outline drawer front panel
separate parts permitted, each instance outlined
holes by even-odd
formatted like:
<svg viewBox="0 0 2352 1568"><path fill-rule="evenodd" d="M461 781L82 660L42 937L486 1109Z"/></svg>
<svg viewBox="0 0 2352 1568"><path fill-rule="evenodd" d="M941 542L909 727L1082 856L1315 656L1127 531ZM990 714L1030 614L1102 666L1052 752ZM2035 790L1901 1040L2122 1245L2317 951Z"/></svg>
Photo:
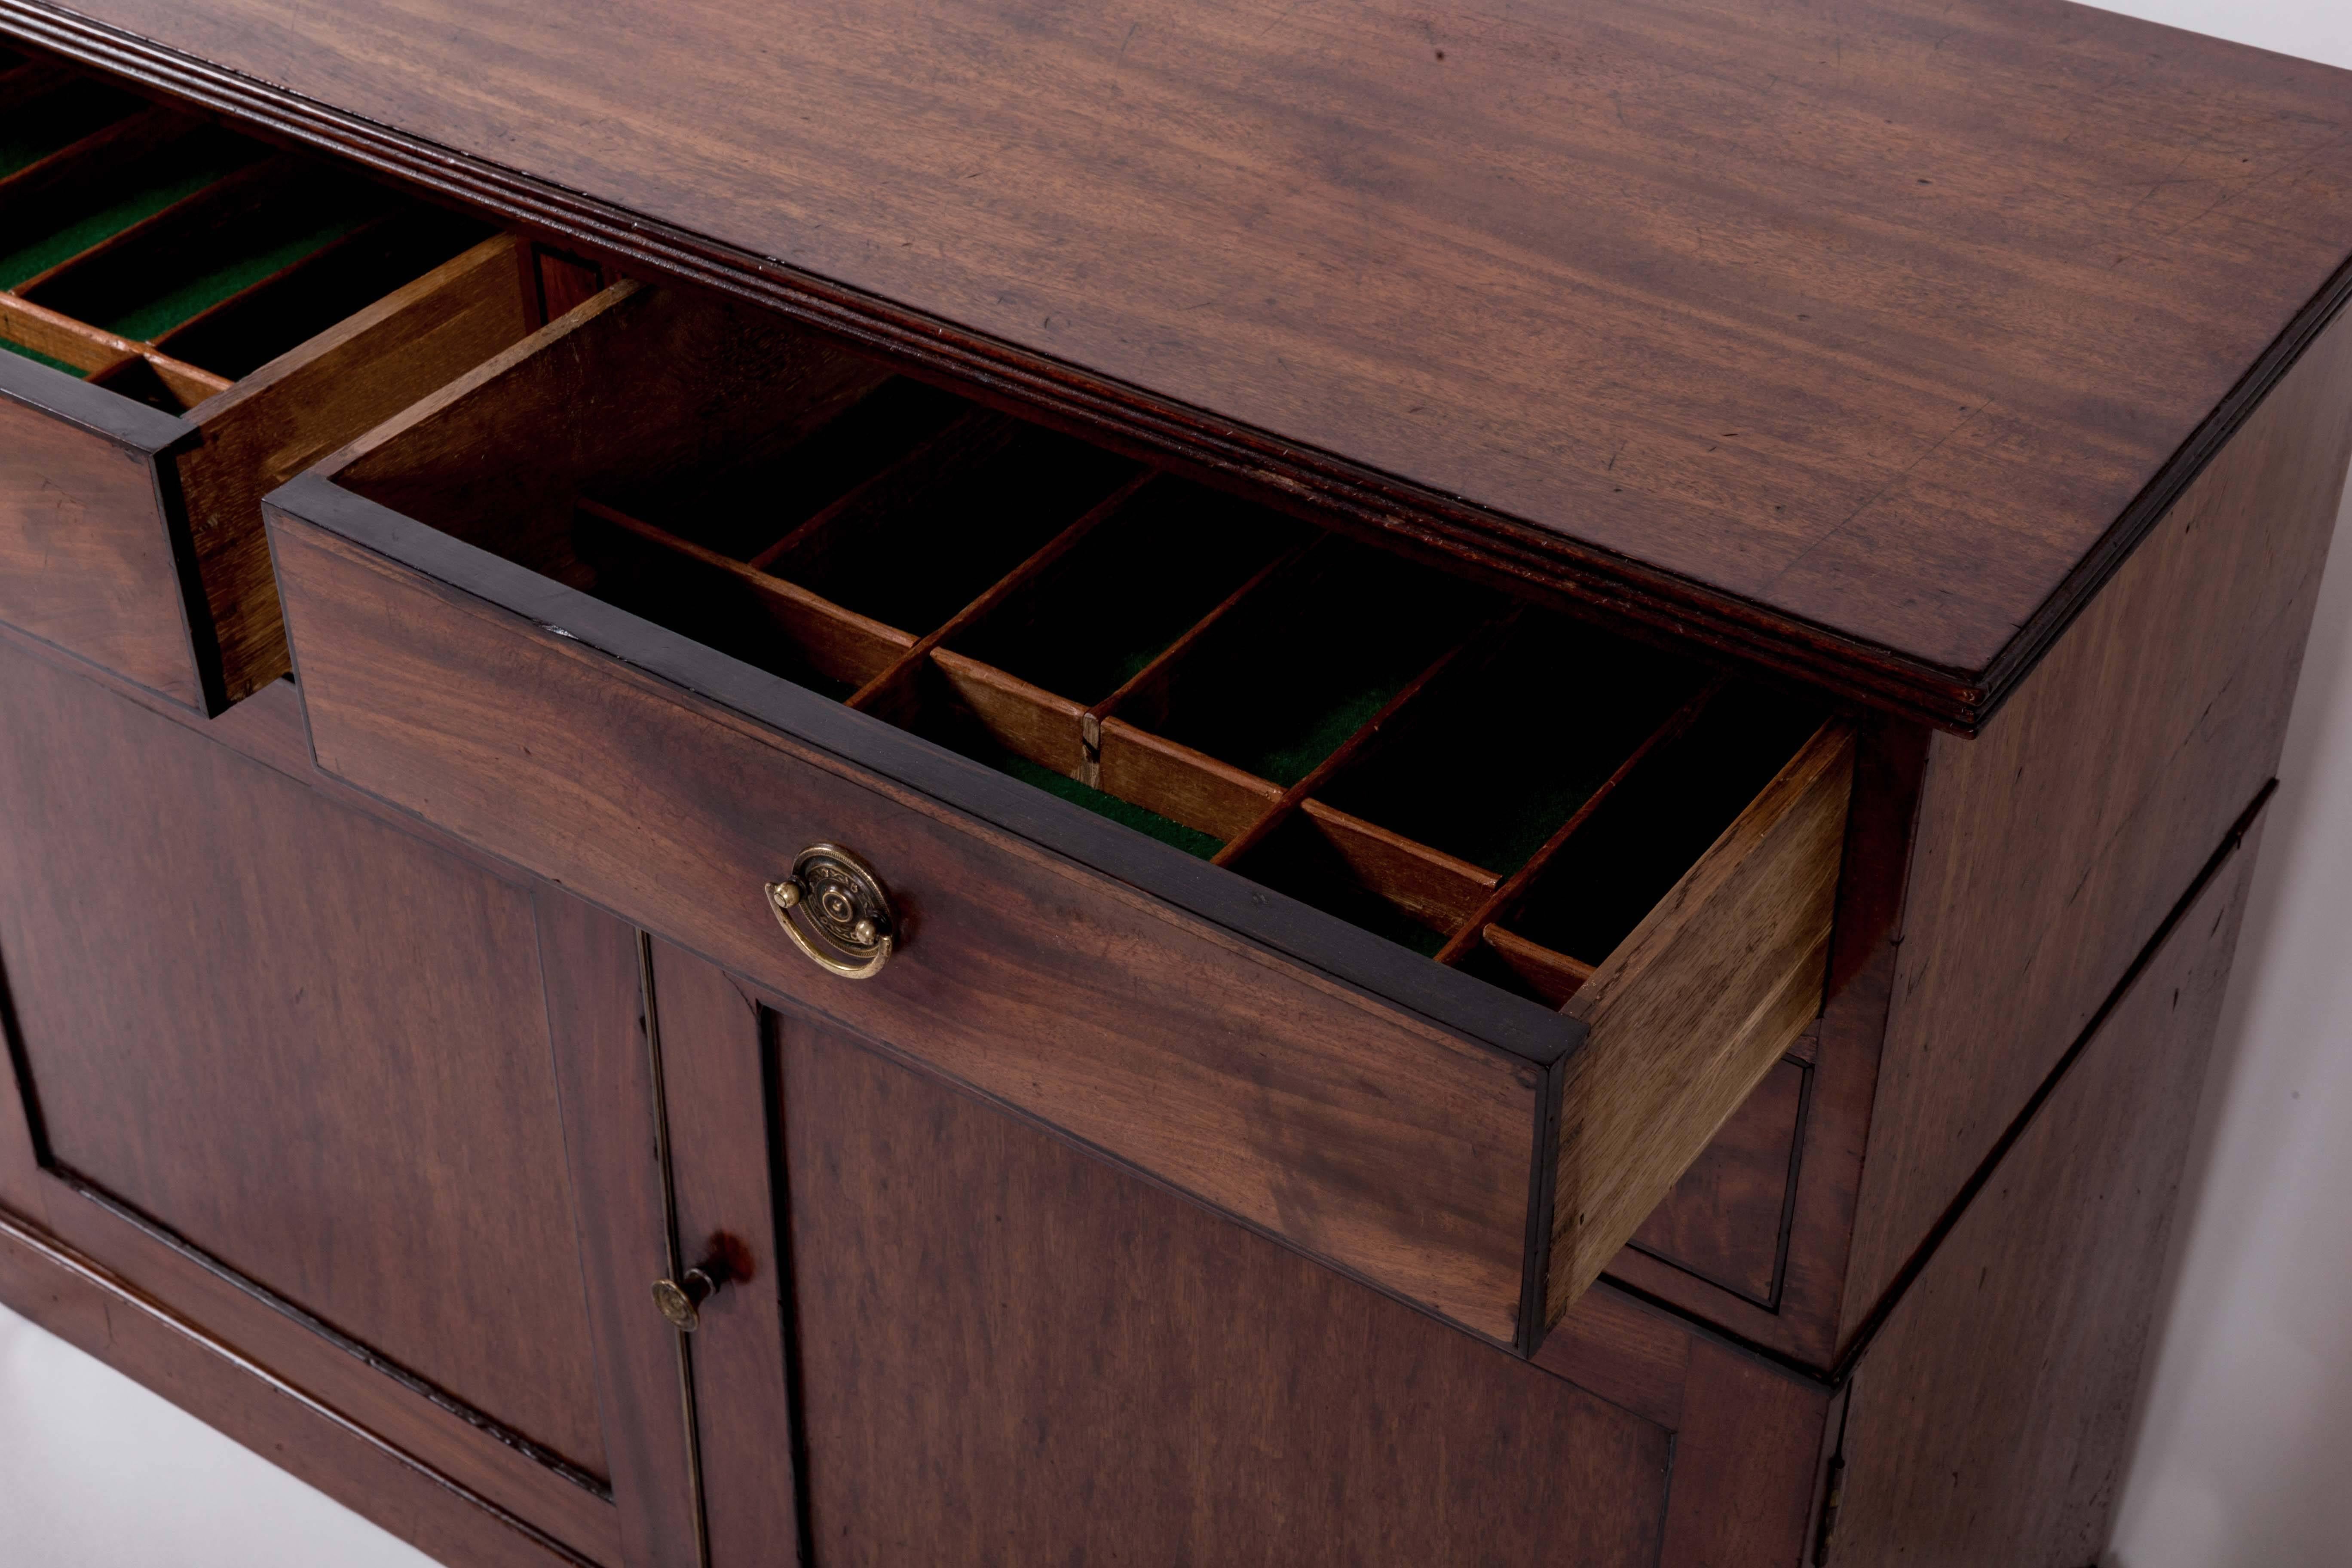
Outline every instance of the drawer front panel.
<svg viewBox="0 0 2352 1568"><path fill-rule="evenodd" d="M297 668L321 767L562 884L857 1032L1325 1260L1486 1336L1512 1341L1519 1327L1544 1069L1460 1037L655 677L276 507L270 532ZM845 844L877 868L898 907L908 942L875 979L858 984L821 973L789 945L761 890L816 841ZM384 521L519 579L526 574L373 508ZM308 480L286 506L340 493Z"/></svg>
<svg viewBox="0 0 2352 1568"><path fill-rule="evenodd" d="M192 433L184 422L6 352L0 352L0 618L179 703L198 707L204 695L181 599L181 579L164 510L176 487L159 479L159 453Z"/></svg>

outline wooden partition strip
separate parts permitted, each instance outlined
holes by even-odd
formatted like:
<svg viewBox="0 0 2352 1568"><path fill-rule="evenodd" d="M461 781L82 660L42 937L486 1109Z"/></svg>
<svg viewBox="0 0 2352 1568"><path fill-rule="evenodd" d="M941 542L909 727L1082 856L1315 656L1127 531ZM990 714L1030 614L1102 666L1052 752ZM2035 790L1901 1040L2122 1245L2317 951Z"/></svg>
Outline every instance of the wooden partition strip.
<svg viewBox="0 0 2352 1568"><path fill-rule="evenodd" d="M1366 888L1424 925L1447 932L1477 909L1497 880L1496 874L1314 799L1307 799L1299 809L1298 819L1328 842Z"/></svg>
<svg viewBox="0 0 2352 1568"><path fill-rule="evenodd" d="M183 229L197 226L219 209L237 204L258 204L317 166L294 154L282 153L247 166L205 186L21 282L14 291L30 300L56 290L62 284L115 262L136 247L157 243Z"/></svg>
<svg viewBox="0 0 2352 1568"><path fill-rule="evenodd" d="M187 409L193 409L199 404L229 389L234 384L228 379L205 368L185 363L160 351L152 350L143 356L149 366Z"/></svg>
<svg viewBox="0 0 2352 1568"><path fill-rule="evenodd" d="M1441 963L1459 964L1479 942L1481 931L1488 925L1505 918L1531 892L1547 868L1606 800L1657 749L1687 730L1727 683L1720 675L1706 683L1643 741L1624 761L1601 784L1522 867L1505 880L1475 914L1458 927L1434 958Z"/></svg>
<svg viewBox="0 0 2352 1568"><path fill-rule="evenodd" d="M942 647L929 652L929 664L955 699L968 708L991 737L1009 752L1031 763L1082 783L1087 783L1087 753L1083 742L1083 710L1076 704L987 664Z"/></svg>
<svg viewBox="0 0 2352 1568"><path fill-rule="evenodd" d="M908 449L750 559L748 565L778 575L806 572L821 562L836 532L858 519L886 516L957 471L999 452L1022 430L1021 421L976 405Z"/></svg>
<svg viewBox="0 0 2352 1568"><path fill-rule="evenodd" d="M1282 793L1277 784L1114 718L1101 724L1093 787L1223 841L1245 830Z"/></svg>
<svg viewBox="0 0 2352 1568"><path fill-rule="evenodd" d="M766 573L604 504L583 499L577 510L677 558L682 563L749 590L772 621L821 674L859 687L898 660L916 642L912 635L846 609L795 584Z"/></svg>
<svg viewBox="0 0 2352 1568"><path fill-rule="evenodd" d="M1125 483L982 591L944 624L923 636L894 663L849 697L847 706L889 717L904 700L913 675L949 637L971 628L1025 584L1033 581L1103 523L1121 511L1160 471L1149 468Z"/></svg>
<svg viewBox="0 0 2352 1568"><path fill-rule="evenodd" d="M1330 536L1321 534L1277 555L1203 615L1140 670L1087 713L1088 745L1099 748L1102 727L1115 716L1138 728L1164 717L1169 683L1186 658L1217 626L1279 577L1298 567Z"/></svg>
<svg viewBox="0 0 2352 1568"><path fill-rule="evenodd" d="M0 336L89 376L106 371L140 355L144 346L23 300L12 293L0 292Z"/></svg>
<svg viewBox="0 0 2352 1568"><path fill-rule="evenodd" d="M104 126L0 179L0 228L9 227L16 214L28 204L58 190L100 180L193 131L203 122L191 115L158 105Z"/></svg>
<svg viewBox="0 0 2352 1568"><path fill-rule="evenodd" d="M152 345L168 354L184 339L228 311L246 308L254 300L300 279L319 268L334 266L355 247L373 242L401 220L399 212L388 212L362 223L337 239L296 258L279 268L208 306L154 338Z"/></svg>
<svg viewBox="0 0 2352 1568"><path fill-rule="evenodd" d="M1475 928L1484 945L1545 1001L1557 1007L1569 1002L1592 975L1593 965L1539 945L1499 925L1488 924Z"/></svg>
<svg viewBox="0 0 2352 1568"><path fill-rule="evenodd" d="M0 109L18 109L31 106L78 80L77 74L58 61L37 58L27 58L0 73Z"/></svg>
<svg viewBox="0 0 2352 1568"><path fill-rule="evenodd" d="M1515 611L1503 614L1450 647L1402 687L1369 719L1305 775L1282 792L1256 821L1231 840L1214 856L1213 864L1230 867L1265 841L1303 803L1341 775L1351 764L1368 754L1386 727L1397 721L1426 689L1475 649L1486 648L1517 617Z"/></svg>

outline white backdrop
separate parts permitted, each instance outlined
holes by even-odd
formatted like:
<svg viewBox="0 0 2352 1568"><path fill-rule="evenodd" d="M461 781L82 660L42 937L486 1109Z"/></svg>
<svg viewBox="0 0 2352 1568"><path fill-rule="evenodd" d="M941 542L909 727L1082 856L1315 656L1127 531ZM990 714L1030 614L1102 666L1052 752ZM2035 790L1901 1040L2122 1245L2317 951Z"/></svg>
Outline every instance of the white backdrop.
<svg viewBox="0 0 2352 1568"><path fill-rule="evenodd" d="M2322 597L2188 1177L2169 1293L2108 1568L2337 1568L2352 1561L2352 509L2347 509ZM106 1368L0 1308L0 1560L54 1568L428 1568L425 1557ZM2352 0L2131 0L2109 8L2352 68Z"/></svg>

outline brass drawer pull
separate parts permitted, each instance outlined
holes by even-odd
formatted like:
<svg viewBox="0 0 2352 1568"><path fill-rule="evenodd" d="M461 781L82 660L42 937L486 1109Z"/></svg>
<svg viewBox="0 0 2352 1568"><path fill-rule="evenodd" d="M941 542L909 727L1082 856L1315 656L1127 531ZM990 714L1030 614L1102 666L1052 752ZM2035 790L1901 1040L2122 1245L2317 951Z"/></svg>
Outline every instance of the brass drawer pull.
<svg viewBox="0 0 2352 1568"><path fill-rule="evenodd" d="M818 844L801 851L787 877L764 885L768 904L782 928L804 954L827 971L848 979L864 980L877 974L893 952L898 929L882 883L870 868L851 853L835 845ZM795 910L817 929L821 941L814 943L794 917Z"/></svg>
<svg viewBox="0 0 2352 1568"><path fill-rule="evenodd" d="M678 1280L658 1279L651 1288L656 1304L664 1316L678 1331L691 1333L699 1330L699 1307L734 1278L736 1271L723 1254L715 1254L701 1264L684 1270Z"/></svg>

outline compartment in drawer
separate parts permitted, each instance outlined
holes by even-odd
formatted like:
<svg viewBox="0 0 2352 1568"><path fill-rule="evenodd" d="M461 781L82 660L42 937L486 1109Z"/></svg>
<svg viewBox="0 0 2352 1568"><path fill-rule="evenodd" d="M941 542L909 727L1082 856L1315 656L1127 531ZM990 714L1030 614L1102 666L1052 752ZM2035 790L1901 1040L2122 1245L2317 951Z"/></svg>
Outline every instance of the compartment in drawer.
<svg viewBox="0 0 2352 1568"><path fill-rule="evenodd" d="M273 538L321 764L1302 1247L1488 1335L1530 1345L1622 1245L1819 1008L1852 768L1848 730L1809 699L1735 679L898 377L849 348L748 307L622 283L374 430L273 499ZM908 906L905 945L869 984L835 982L805 966L751 890L809 841L837 839L877 864ZM1530 1086L1506 1095L1418 1031L1433 1025ZM1048 896L998 857L1042 847L1062 880ZM1523 1114L1533 1143L1501 1154L1488 1133ZM896 805L809 784L814 771ZM1250 962L1209 974L1211 949Z"/></svg>
<svg viewBox="0 0 2352 1568"><path fill-rule="evenodd" d="M287 671L286 650L258 510L258 497L326 452L541 324L528 248L478 220L426 205L324 162L286 153L44 60L0 72L0 617L191 707L215 711Z"/></svg>

